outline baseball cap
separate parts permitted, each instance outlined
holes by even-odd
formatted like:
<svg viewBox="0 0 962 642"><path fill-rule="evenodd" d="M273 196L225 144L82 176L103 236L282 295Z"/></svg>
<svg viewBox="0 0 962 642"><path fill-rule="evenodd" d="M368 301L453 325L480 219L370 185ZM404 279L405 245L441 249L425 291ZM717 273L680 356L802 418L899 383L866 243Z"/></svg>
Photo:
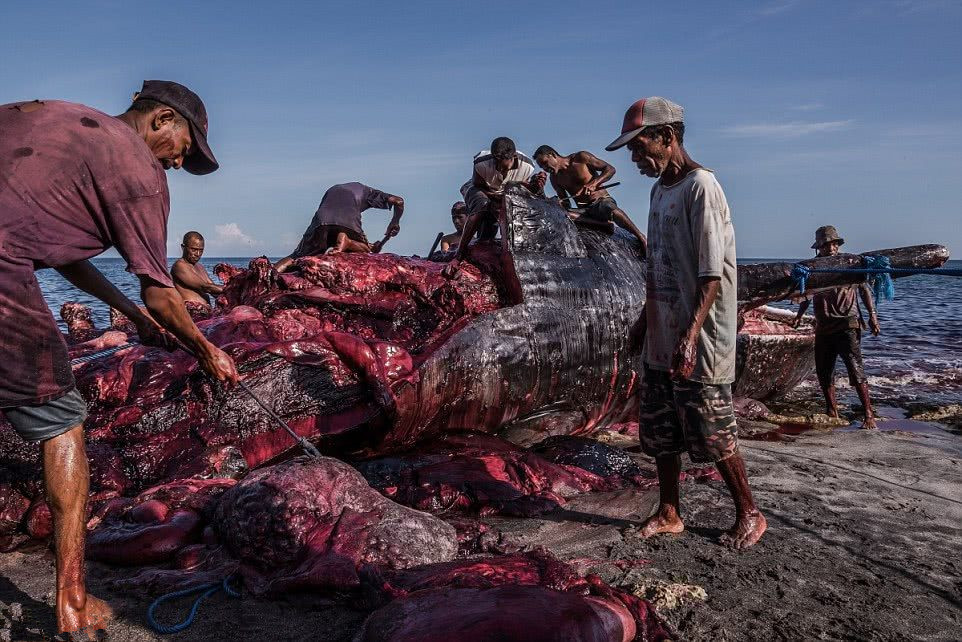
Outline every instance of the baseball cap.
<svg viewBox="0 0 962 642"><path fill-rule="evenodd" d="M207 142L208 120L206 109L201 99L188 88L176 82L157 80L145 80L142 88L136 98L154 100L172 108L187 120L191 129L192 143L190 154L184 159L182 167L188 172L197 175L208 174L218 169L219 165Z"/></svg>
<svg viewBox="0 0 962 642"><path fill-rule="evenodd" d="M654 96L641 99L632 104L625 113L622 130L622 134L606 147L606 151L613 151L625 145L643 129L650 126L679 122L683 122L683 107L662 97Z"/></svg>

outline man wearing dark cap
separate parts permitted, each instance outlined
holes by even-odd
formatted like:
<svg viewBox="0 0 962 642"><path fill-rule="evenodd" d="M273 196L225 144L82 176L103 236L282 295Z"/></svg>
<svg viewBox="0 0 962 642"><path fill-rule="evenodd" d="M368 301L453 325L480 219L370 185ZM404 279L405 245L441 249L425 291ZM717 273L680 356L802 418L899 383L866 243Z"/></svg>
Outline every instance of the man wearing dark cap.
<svg viewBox="0 0 962 642"><path fill-rule="evenodd" d="M294 252L277 263L274 268L279 272L285 272L292 266L295 259L307 256L315 256L330 252L379 252L381 241L370 244L362 228L362 213L369 209L393 209L393 216L387 227L385 239L395 236L400 232L400 220L404 211L404 200L399 196L390 194L358 182L333 185L326 191L312 220Z"/></svg>
<svg viewBox="0 0 962 642"><path fill-rule="evenodd" d="M7 421L23 439L40 443L47 500L54 520L54 550L56 558L56 619L60 632L77 632L71 640L105 627L112 613L106 603L86 593L84 563L85 515L89 478L82 427L86 414L85 403L76 389L64 341L42 295L33 270L53 267L71 283L123 313L135 323L143 344L174 347L168 331L196 354L203 370L220 381L237 381L236 367L230 357L208 342L192 322L166 268L166 238L169 198L164 170L183 167L192 174L208 174L219 167L206 141L207 117L203 103L194 93L177 83L147 80L127 111L115 117L82 105L58 101L35 101L0 105L0 276L0 351L0 408ZM141 297L151 316L147 316L87 260L112 247L116 248L141 283Z"/></svg>
<svg viewBox="0 0 962 642"><path fill-rule="evenodd" d="M868 284L864 282L857 285L851 285L817 293L801 302L794 326L798 326L810 303L814 303L815 321L815 352L816 372L826 403L827 413L834 418L839 417L834 380L835 365L838 358L842 358L848 372L850 384L857 392L864 409L863 429L877 429L872 407L860 349L862 321L857 302L856 289L861 297L869 316L868 327L876 337L881 331ZM833 256L838 254L844 239L840 237L834 226L824 226L817 229L812 247L818 256Z"/></svg>
<svg viewBox="0 0 962 642"><path fill-rule="evenodd" d="M511 183L525 184L533 193L542 193L548 176L543 172L537 172L533 161L518 151L513 140L504 136L493 139L489 150L483 150L474 156L472 176L461 188L468 213L455 258L445 268L445 274L450 277L458 273L458 264L466 255L469 244L477 232L480 240L494 239L498 230L498 209L503 200L504 188Z"/></svg>
<svg viewBox="0 0 962 642"><path fill-rule="evenodd" d="M683 147L684 130L683 111L679 105L658 96L637 101L625 113L621 135L605 149L612 151L626 145L641 174L657 179L651 191L648 225L647 284L646 305L631 333L632 346L642 348L643 376L639 437L644 452L656 459L659 481L660 503L657 512L646 520L639 533L645 538L659 533L681 533L685 528L680 515L679 477L681 453L687 451L693 462L715 463L734 499L736 514L735 524L722 538L739 550L756 544L768 526L753 500L743 460L739 454L731 385L734 380L737 321L735 237L728 202L714 174L694 161Z"/></svg>

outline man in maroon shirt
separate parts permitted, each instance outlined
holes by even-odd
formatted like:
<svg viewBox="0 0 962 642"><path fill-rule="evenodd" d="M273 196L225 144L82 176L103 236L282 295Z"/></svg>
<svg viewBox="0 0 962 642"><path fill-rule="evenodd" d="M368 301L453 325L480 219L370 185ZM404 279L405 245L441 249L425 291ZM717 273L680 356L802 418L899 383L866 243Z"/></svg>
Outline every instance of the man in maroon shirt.
<svg viewBox="0 0 962 642"><path fill-rule="evenodd" d="M54 547L56 558L56 616L59 631L91 633L105 627L112 613L108 605L86 592L84 564L85 515L89 478L82 427L86 414L85 403L76 390L64 340L43 298L33 270L53 267L76 286L122 312L136 324L142 343L174 347L169 331L197 356L203 370L220 381L237 382L237 371L231 358L207 341L190 319L166 269L166 229L170 202L164 170L184 168L194 174L208 174L219 167L206 141L207 117L203 102L186 87L167 81L146 81L130 108L116 118L82 105L57 101L38 101L0 105L0 308L0 410L21 437L41 444L47 498L54 520ZM148 317L88 261L114 246L139 280Z"/></svg>

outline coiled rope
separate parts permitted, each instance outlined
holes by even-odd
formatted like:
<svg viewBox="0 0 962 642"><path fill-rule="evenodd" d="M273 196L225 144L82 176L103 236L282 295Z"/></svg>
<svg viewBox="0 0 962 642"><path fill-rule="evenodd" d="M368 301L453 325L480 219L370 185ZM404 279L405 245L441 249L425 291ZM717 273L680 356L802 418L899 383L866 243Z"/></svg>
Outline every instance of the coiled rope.
<svg viewBox="0 0 962 642"><path fill-rule="evenodd" d="M202 602L209 597L222 590L230 597L240 597L241 593L230 586L231 577L229 576L218 582L172 592L159 597L150 605L147 611L147 622L151 629L160 634L171 634L183 631L192 625ZM160 624L156 619L155 613L158 607L166 601L195 594L201 593L194 601L186 618L180 622L170 625Z"/></svg>

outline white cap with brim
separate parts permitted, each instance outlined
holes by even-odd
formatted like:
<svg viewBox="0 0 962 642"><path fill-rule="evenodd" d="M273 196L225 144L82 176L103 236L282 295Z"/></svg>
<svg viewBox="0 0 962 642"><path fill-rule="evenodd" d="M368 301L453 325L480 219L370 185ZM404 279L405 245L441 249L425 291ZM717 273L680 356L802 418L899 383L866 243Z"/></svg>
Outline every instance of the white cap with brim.
<svg viewBox="0 0 962 642"><path fill-rule="evenodd" d="M679 105L661 97L656 96L641 99L632 104L625 113L621 135L606 147L606 151L614 151L624 146L647 127L678 122L683 122L683 108Z"/></svg>

